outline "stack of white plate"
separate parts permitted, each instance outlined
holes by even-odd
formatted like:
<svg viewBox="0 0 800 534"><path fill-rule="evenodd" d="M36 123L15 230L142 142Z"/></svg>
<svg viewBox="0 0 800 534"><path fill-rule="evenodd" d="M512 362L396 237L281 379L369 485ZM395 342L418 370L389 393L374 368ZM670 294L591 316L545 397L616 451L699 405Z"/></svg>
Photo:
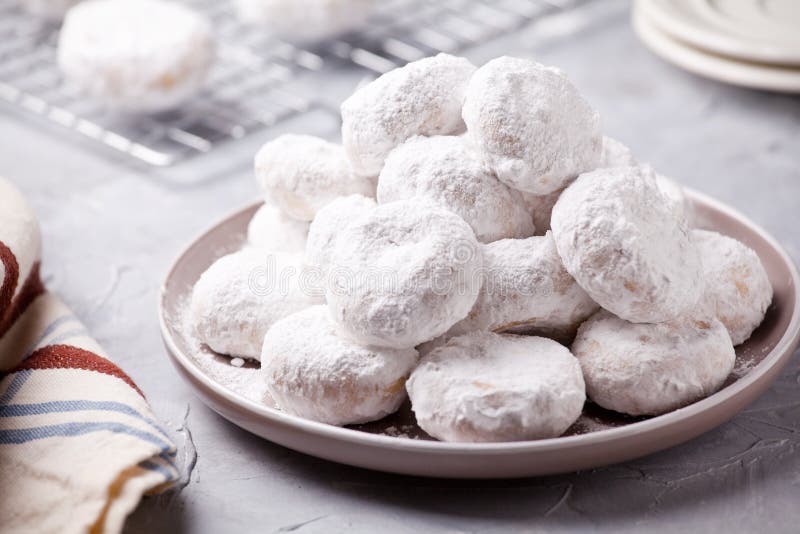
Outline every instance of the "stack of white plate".
<svg viewBox="0 0 800 534"><path fill-rule="evenodd" d="M669 61L696 74L728 83L754 88L785 92L800 93L800 0L636 0L633 12L633 23L635 30L644 43L657 54Z"/></svg>

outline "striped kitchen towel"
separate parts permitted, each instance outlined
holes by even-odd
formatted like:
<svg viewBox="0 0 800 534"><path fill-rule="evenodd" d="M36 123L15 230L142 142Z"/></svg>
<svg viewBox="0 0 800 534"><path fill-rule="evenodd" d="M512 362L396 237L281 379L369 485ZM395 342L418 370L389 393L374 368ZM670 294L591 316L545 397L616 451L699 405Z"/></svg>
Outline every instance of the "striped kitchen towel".
<svg viewBox="0 0 800 534"><path fill-rule="evenodd" d="M176 449L152 413L146 399L133 381L109 359L70 310L53 294L46 291L39 278L40 236L37 219L21 194L9 182L0 178L0 532L120 532L127 515L134 509L144 494L163 490L177 480Z"/></svg>

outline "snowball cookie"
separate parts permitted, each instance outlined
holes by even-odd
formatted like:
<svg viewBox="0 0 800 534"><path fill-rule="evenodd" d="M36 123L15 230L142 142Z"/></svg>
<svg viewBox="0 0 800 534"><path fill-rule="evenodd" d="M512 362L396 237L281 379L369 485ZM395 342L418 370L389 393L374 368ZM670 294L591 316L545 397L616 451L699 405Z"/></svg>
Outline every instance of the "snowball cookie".
<svg viewBox="0 0 800 534"><path fill-rule="evenodd" d="M335 242L342 230L356 218L373 210L377 205L373 199L360 195L351 195L338 198L319 210L310 227L305 251L307 263L327 273L330 264Z"/></svg>
<svg viewBox="0 0 800 534"><path fill-rule="evenodd" d="M378 176L387 156L391 150L414 135L434 135L460 133L464 128L461 112L466 84L476 68L467 60L446 54L439 54L434 57L424 58L384 74L374 81L358 90L342 104L342 136L345 150L356 173L367 176Z"/></svg>
<svg viewBox="0 0 800 534"><path fill-rule="evenodd" d="M582 175L562 193L553 210L551 225L557 248L566 269L598 304L624 319L634 322L664 322L685 315L694 307L703 291L702 267L699 252L690 239L686 221L682 213L666 200L657 185L654 173L646 167L617 167L596 170Z"/></svg>
<svg viewBox="0 0 800 534"><path fill-rule="evenodd" d="M426 198L459 215L470 225L479 241L487 243L505 238L523 238L533 235L534 227L532 217L520 195L498 180L484 164L465 138L453 136L441 136L427 137L417 136L408 140L390 153L380 174L377 189L378 202L383 203L416 197Z"/></svg>
<svg viewBox="0 0 800 534"><path fill-rule="evenodd" d="M603 137L603 146L599 168L637 166L641 164L634 158L631 149L619 141L609 137ZM658 187L668 200L675 205L677 209L682 210L689 223L693 224L695 216L693 207L691 203L687 198L681 185L674 180L663 175L656 173L656 179Z"/></svg>
<svg viewBox="0 0 800 534"><path fill-rule="evenodd" d="M336 327L325 306L314 306L280 320L271 327L265 336L261 358L262 368L268 391L280 409L290 414L333 425L357 424L380 419L396 411L406 398L405 382L417 362L418 354L413 348L397 349L361 346L337 334Z"/></svg>
<svg viewBox="0 0 800 534"><path fill-rule="evenodd" d="M482 258L478 242L469 226L457 215L435 204L417 199L410 199L381 205L354 221L342 231L334 247L326 299L333 318L354 339L361 343L394 348L410 348L443 334L458 321L466 317L476 300L480 289Z"/></svg>
<svg viewBox="0 0 800 534"><path fill-rule="evenodd" d="M594 169L598 166L602 145L599 116L583 98L560 70L527 60L502 56L489 62L478 70L469 82L462 114L467 127L467 133L501 181L514 188L539 195L547 194L563 187L582 172Z"/></svg>
<svg viewBox="0 0 800 534"><path fill-rule="evenodd" d="M579 363L567 348L549 339L529 336L502 335L489 332L474 332L450 340L447 344L430 352L412 374L406 385L419 426L429 434L443 441L474 442L494 442L527 440L558 437L580 416L585 400L585 386Z"/></svg>
<svg viewBox="0 0 800 534"><path fill-rule="evenodd" d="M687 197L683 188L679 183L672 179L660 174L656 174L656 181L659 188L662 193L686 219L690 227L696 222L696 215L693 204Z"/></svg>
<svg viewBox="0 0 800 534"><path fill-rule="evenodd" d="M638 163L629 147L617 140L607 136L602 137L602 147L600 161L598 167L602 168L607 167L619 167L636 166Z"/></svg>
<svg viewBox="0 0 800 534"><path fill-rule="evenodd" d="M682 407L711 394L719 388L733 369L735 358L734 348L723 324L718 319L688 320L657 324L634 324L617 317L602 309L580 327L571 349L581 364L589 398L604 408L632 415L657 415Z"/></svg>
<svg viewBox="0 0 800 534"><path fill-rule="evenodd" d="M520 192L522 199L531 215L535 229L535 235L540 236L545 235L550 228L552 211L555 204L563 191L563 189L560 189L545 195L535 195L524 192Z"/></svg>
<svg viewBox="0 0 800 534"><path fill-rule="evenodd" d="M189 317L201 341L218 353L247 358L259 359L264 335L271 325L280 319L322 301L321 297L312 291L303 275L302 257L280 253L270 253L254 248L248 248L218 259L204 272L194 286L189 307Z"/></svg>
<svg viewBox="0 0 800 534"><path fill-rule="evenodd" d="M238 15L242 22L263 27L278 37L291 42L310 42L333 37L349 31L357 29L365 24L374 4L374 0L304 0L300 2L296 0L235 0Z"/></svg>
<svg viewBox="0 0 800 534"><path fill-rule="evenodd" d="M704 300L713 312L726 327L734 345L742 344L762 322L773 297L773 290L766 271L756 253L744 244L734 239L715 232L702 230L692 230L692 238L699 250L703 261L703 276L706 281Z"/></svg>
<svg viewBox="0 0 800 534"><path fill-rule="evenodd" d="M316 137L307 135L285 134L265 144L256 155L254 164L256 179L268 200L280 207L283 212L296 219L306 221L313 220L318 210L339 196L358 194L374 198L375 187L372 181L367 178L354 175L341 146Z"/></svg>
<svg viewBox="0 0 800 534"><path fill-rule="evenodd" d="M215 56L215 47L210 23L205 17L178 3L156 0L87 0L70 9L66 16L60 33L58 49L58 61L65 78L109 107L122 111L150 113L162 111L176 107L193 95L203 83Z"/></svg>
<svg viewBox="0 0 800 534"><path fill-rule="evenodd" d="M478 330L504 331L512 329L516 332L534 333L559 339L571 339L580 324L597 310L598 306L566 271L558 254L550 232L545 236L522 239L505 239L482 246L484 281L476 303L468 316L451 328L452 335Z"/></svg>
<svg viewBox="0 0 800 534"><path fill-rule="evenodd" d="M277 206L264 204L254 214L248 226L247 233L248 244L268 251L294 253L302 254L305 249L309 226L309 222L301 221L285 216Z"/></svg>
<svg viewBox="0 0 800 534"><path fill-rule="evenodd" d="M81 1L79 0L21 0L20 3L24 10L33 15L54 21L60 20L69 8Z"/></svg>

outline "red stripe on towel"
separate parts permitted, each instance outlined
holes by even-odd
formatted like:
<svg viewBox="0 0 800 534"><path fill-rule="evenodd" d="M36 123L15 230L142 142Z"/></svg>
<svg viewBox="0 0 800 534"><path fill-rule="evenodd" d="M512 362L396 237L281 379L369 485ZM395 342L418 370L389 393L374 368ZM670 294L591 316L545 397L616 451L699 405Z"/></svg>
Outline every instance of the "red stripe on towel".
<svg viewBox="0 0 800 534"><path fill-rule="evenodd" d="M19 273L19 267L15 254L4 243L0 241L0 261L3 264L5 271L4 277L0 286L0 325L3 321L2 320L5 315L11 309L11 304L18 281Z"/></svg>
<svg viewBox="0 0 800 534"><path fill-rule="evenodd" d="M40 277L40 265L38 262L32 266L31 271L16 297L8 308L0 308L0 338L10 329L13 324L23 313L33 301L35 298L44 293L45 289Z"/></svg>
<svg viewBox="0 0 800 534"><path fill-rule="evenodd" d="M79 369L93 371L117 377L126 383L144 398L144 395L131 378L112 362L94 353L69 345L50 345L36 351L18 366L10 371L8 374L28 369Z"/></svg>

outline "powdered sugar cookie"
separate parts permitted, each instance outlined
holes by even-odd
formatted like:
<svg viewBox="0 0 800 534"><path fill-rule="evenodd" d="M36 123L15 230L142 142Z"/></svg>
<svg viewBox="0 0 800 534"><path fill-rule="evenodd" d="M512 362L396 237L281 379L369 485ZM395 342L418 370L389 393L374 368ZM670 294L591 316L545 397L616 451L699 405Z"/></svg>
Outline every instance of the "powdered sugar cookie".
<svg viewBox="0 0 800 534"><path fill-rule="evenodd" d="M68 11L59 36L58 63L66 79L109 107L128 112L158 112L178 106L195 93L203 83L215 56L215 49L211 26L207 19L182 4L157 0L85 0Z"/></svg>
<svg viewBox="0 0 800 534"><path fill-rule="evenodd" d="M734 345L742 344L761 323L772 300L773 292L767 273L756 253L744 244L734 239L714 232L702 230L692 230L692 237L699 249L703 262L703 276L706 281L704 300L710 307L712 311L726 327Z"/></svg>
<svg viewBox="0 0 800 534"><path fill-rule="evenodd" d="M682 213L665 200L658 187L652 170L644 167L618 167L602 169L583 174L565 190L554 207L551 224L557 248L566 269L595 301L618 316L633 322L664 322L686 315L696 304L703 290L702 266L699 253L689 237L687 225Z"/></svg>
<svg viewBox="0 0 800 534"><path fill-rule="evenodd" d="M637 166L641 164L634 157L632 152L629 147L617 140L606 136L603 139L603 148L599 168ZM656 173L656 181L659 188L666 198L675 205L677 209L681 210L686 218L690 225L694 223L694 212L693 207L687 198L681 185L674 180L663 175Z"/></svg>
<svg viewBox="0 0 800 534"><path fill-rule="evenodd" d="M724 325L718 319L688 320L658 324L637 324L628 322L602 310L582 325L572 346L572 350L579 360L586 381L587 395L597 404L608 409L632 415L656 415L676 409L712 394L722 385L733 368L735 357L733 346Z"/></svg>
<svg viewBox="0 0 800 534"><path fill-rule="evenodd" d="M267 143L260 149L255 158L255 173L257 181L268 199L278 206L284 213L298 220L309 221L313 220L318 210L339 196L358 194L373 197L375 187L371 180L353 174L342 147L319 138L306 135L286 134Z"/></svg>
<svg viewBox="0 0 800 534"><path fill-rule="evenodd" d="M600 160L598 168L613 167L620 167L635 166L639 164L629 147L617 140L607 136L603 136L602 141L602 147Z"/></svg>
<svg viewBox="0 0 800 534"><path fill-rule="evenodd" d="M481 250L472 230L460 217L434 204L417 198L380 205L344 228L337 240L332 257L330 277L326 298L333 318L354 339L360 343L397 348L410 348L443 334L455 323L466 316L475 302L480 288Z"/></svg>
<svg viewBox="0 0 800 534"><path fill-rule="evenodd" d="M345 227L360 216L374 209L377 205L373 199L359 195L351 195L338 198L328 204L319 211L311 224L308 234L305 251L307 263L322 270L325 274L329 267L336 239Z"/></svg>
<svg viewBox="0 0 800 534"><path fill-rule="evenodd" d="M566 271L558 254L550 232L545 236L522 239L505 239L482 246L486 277L475 305L467 317L455 325L449 332L455 335L476 330L509 331L533 333L562 340L571 339L580 324L597 310L598 306Z"/></svg>
<svg viewBox="0 0 800 534"><path fill-rule="evenodd" d="M380 174L377 189L378 202L383 203L417 197L426 198L459 215L471 226L478 240L486 243L505 238L521 238L533 235L534 229L532 218L519 194L500 182L482 162L477 154L463 137L450 136L418 137L408 140L390 153Z"/></svg>
<svg viewBox="0 0 800 534"><path fill-rule="evenodd" d="M234 0L240 19L245 23L264 27L271 33L285 40L296 42L308 42L326 39L358 28L366 23L374 4L374 0L304 0L300 3L296 0Z"/></svg>
<svg viewBox="0 0 800 534"><path fill-rule="evenodd" d="M690 227L695 223L696 215L692 204L687 197L681 185L676 181L661 174L656 173L656 182L661 192L675 207L678 211L682 213Z"/></svg>
<svg viewBox="0 0 800 534"><path fill-rule="evenodd" d="M562 188L581 173L598 167L602 144L599 116L582 97L560 70L523 59L502 57L489 62L478 70L469 82L462 112L468 135L501 181L514 188L534 194L544 195Z"/></svg>
<svg viewBox="0 0 800 534"><path fill-rule="evenodd" d="M270 253L254 248L248 248L218 259L206 270L194 286L189 309L190 319L200 339L213 350L222 354L256 359L260 358L263 339L266 332L273 323L286 316L323 301L313 290L303 273L302 257L278 253Z"/></svg>
<svg viewBox="0 0 800 534"><path fill-rule="evenodd" d="M333 425L357 424L379 419L396 411L406 398L404 383L417 362L417 352L413 349L393 349L361 346L339 336L325 306L314 306L277 321L265 335L261 360L268 391L280 409L290 414Z"/></svg>
<svg viewBox="0 0 800 534"><path fill-rule="evenodd" d="M265 204L256 211L248 226L247 239L249 244L267 251L294 253L304 253L306 242L309 229L309 222L301 221L285 216L276 206Z"/></svg>
<svg viewBox="0 0 800 534"><path fill-rule="evenodd" d="M475 68L468 60L445 54L418 60L384 74L374 81L358 90L341 105L343 145L356 173L366 176L378 176L390 151L414 135L441 135L458 133L464 129L461 112L466 85Z"/></svg>
<svg viewBox="0 0 800 534"><path fill-rule="evenodd" d="M447 344L434 350L424 357L407 382L407 388L418 423L429 434L441 440L463 442L495 442L539 439L559 436L580 416L585 399L585 386L578 361L565 347L547 338L496 334L489 332L474 332L450 340Z"/></svg>

